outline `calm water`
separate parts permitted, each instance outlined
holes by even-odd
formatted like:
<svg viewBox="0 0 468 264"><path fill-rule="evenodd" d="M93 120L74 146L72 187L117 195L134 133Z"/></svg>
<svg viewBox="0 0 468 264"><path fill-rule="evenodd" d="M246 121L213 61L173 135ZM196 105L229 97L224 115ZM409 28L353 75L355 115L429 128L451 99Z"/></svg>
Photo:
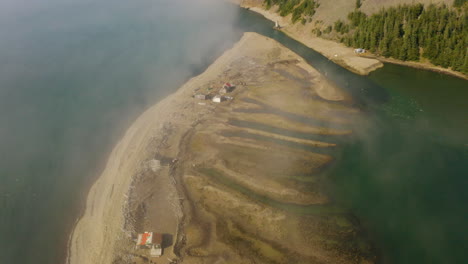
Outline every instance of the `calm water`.
<svg viewBox="0 0 468 264"><path fill-rule="evenodd" d="M147 107L176 89L191 76L198 74L218 56L240 38L242 31L232 29L238 10L228 6L196 4L192 6L185 1L153 0L79 0L14 1L0 2L0 211L0 264L60 263L64 255L70 229L79 215L87 190L102 168L109 151L132 121Z"/></svg>
<svg viewBox="0 0 468 264"><path fill-rule="evenodd" d="M353 94L360 107L367 110L366 119L356 131L356 139L345 146L337 164L329 173L337 194L337 202L352 208L370 230L385 258L395 263L460 263L463 258L463 246L468 236L464 226L468 219L463 206L468 200L464 190L466 186L468 133L466 116L468 92L465 81L433 73L389 65L367 77L354 75L279 32L272 30L272 23L255 14L227 5L187 4L194 1L145 0L83 1L34 0L25 7L23 1L0 3L0 177L0 263L60 263L64 255L69 231L79 214L87 189L101 169L109 152L130 122L147 107L179 87L188 77L198 74L246 31L255 31L276 39L308 60L313 66Z"/></svg>

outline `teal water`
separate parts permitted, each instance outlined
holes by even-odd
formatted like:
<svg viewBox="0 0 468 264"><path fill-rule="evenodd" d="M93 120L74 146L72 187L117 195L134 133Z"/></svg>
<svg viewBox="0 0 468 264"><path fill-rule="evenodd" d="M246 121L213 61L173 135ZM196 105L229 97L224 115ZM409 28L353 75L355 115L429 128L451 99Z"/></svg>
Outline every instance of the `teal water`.
<svg viewBox="0 0 468 264"><path fill-rule="evenodd" d="M178 0L99 1L95 0L33 0L26 5L21 1L8 0L0 4L0 263L62 263L66 250L66 244L70 230L80 213L87 190L101 170L106 157L125 129L143 110L176 89L190 77L198 74L246 31L254 31L276 39L302 56L321 72L354 95L357 105L366 111L366 120L356 120L356 137L344 146L338 162L328 173L336 192L337 202L349 206L370 230L382 254L382 260L390 263L461 263L467 232L464 226L468 219L463 206L468 200L463 188L467 186L467 127L466 82L430 72L389 65L367 77L358 76L330 62L322 56L272 28L272 23L257 15L230 5Z"/></svg>
<svg viewBox="0 0 468 264"><path fill-rule="evenodd" d="M382 251L384 263L462 263L466 261L466 254L468 213L466 206L468 195L465 190L468 185L468 105L465 100L468 96L467 82L462 80L431 72L418 70L395 65L386 65L384 69L372 73L369 77L388 91L392 98L377 109L369 119L371 125L366 129L361 130L356 143L346 146L333 176L336 181L337 192L341 197L369 226L374 233Z"/></svg>
<svg viewBox="0 0 468 264"><path fill-rule="evenodd" d="M262 29L261 33L274 38L303 57L313 66L338 85L352 94L357 104L365 113L363 119L356 119L354 128L355 136L343 147L334 166L325 174L330 178L337 204L350 208L368 229L379 251L379 263L464 263L466 259L466 246L468 242L468 212L466 208L468 194L465 190L468 185L468 88L467 81L433 72L388 64L366 77L354 75L279 32ZM248 28L260 28L249 24Z"/></svg>

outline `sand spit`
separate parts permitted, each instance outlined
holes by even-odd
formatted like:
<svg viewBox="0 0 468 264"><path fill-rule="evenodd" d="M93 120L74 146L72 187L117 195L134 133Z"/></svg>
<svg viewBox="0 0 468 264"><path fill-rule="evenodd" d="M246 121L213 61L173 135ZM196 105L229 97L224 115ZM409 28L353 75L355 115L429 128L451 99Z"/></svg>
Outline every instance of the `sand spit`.
<svg viewBox="0 0 468 264"><path fill-rule="evenodd" d="M178 91L144 112L130 127L111 153L104 171L92 187L89 193L84 214L75 227L70 243L68 263L73 264L79 264L112 263L116 242L123 237L127 236L124 229L124 208L127 202L129 189L132 182L132 178L144 168L144 164L155 150L149 148L151 141L160 141L164 135L162 134L164 125L170 123L191 125L185 121L195 119L195 116L183 116L189 111L180 111L186 105L186 101L189 97L192 86L189 83Z"/></svg>
<svg viewBox="0 0 468 264"><path fill-rule="evenodd" d="M467 80L468 80L468 75L466 75L460 72L454 71L453 70L437 66L434 65L428 62L403 61L391 58L387 58L380 56L376 56L371 54L364 56L370 58L375 58L383 62L388 63L405 66L420 69L422 69L439 73L448 75L462 79Z"/></svg>
<svg viewBox="0 0 468 264"><path fill-rule="evenodd" d="M205 71L205 73L190 80L175 93L169 96L144 112L131 126L115 147L109 157L105 169L89 191L84 214L75 227L70 241L68 259L68 264L82 264L111 263L115 256L116 241L123 239L129 235L123 228L125 223L124 211L133 177L139 173L145 168L145 164L158 150L149 148L164 139L164 127L168 125L173 127L172 134L180 136L201 118L211 112L213 107L203 107L193 100L192 96L196 88L214 78L225 65L240 55L235 52L248 42L251 35L247 35L238 42L233 50L228 51Z"/></svg>
<svg viewBox="0 0 468 264"><path fill-rule="evenodd" d="M170 243L164 246L164 256L152 262L159 263L373 263L374 254L360 227L346 211L331 204L328 194L322 189L324 180L320 173L334 158L335 140L351 130L341 119L359 114L359 110L350 107L346 93L327 82L325 78L297 55L275 41L255 33L245 33L241 40L219 58L202 74L190 80L176 92L143 113L128 130L112 152L105 169L90 190L84 215L77 223L70 241L68 264L102 264L151 263L133 248L133 238L137 232L148 230L171 235ZM212 96L218 94L223 83L228 81L236 85L234 90L225 95L227 100L220 103L197 99L192 96L201 94Z"/></svg>

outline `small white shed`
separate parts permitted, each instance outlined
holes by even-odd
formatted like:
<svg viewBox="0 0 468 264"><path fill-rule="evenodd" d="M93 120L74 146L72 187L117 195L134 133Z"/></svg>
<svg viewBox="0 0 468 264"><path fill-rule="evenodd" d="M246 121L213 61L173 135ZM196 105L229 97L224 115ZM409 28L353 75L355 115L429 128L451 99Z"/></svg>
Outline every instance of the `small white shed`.
<svg viewBox="0 0 468 264"><path fill-rule="evenodd" d="M207 99L207 95L203 94L196 94L194 97L197 99L202 100L206 100Z"/></svg>
<svg viewBox="0 0 468 264"><path fill-rule="evenodd" d="M224 99L222 96L218 95L217 95L213 97L212 101L216 103L221 103Z"/></svg>
<svg viewBox="0 0 468 264"><path fill-rule="evenodd" d="M359 49L355 49L354 52L357 54L362 54L366 52L366 50L361 48L357 48Z"/></svg>

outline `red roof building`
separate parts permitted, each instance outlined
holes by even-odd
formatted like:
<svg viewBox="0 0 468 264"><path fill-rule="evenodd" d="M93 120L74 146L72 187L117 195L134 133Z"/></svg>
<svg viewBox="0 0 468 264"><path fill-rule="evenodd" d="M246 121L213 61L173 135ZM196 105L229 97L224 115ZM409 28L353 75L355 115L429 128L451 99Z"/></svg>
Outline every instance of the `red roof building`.
<svg viewBox="0 0 468 264"><path fill-rule="evenodd" d="M139 234L138 237L137 245L142 246L152 244L153 237L153 233L151 232L144 232L143 234Z"/></svg>
<svg viewBox="0 0 468 264"><path fill-rule="evenodd" d="M138 235L138 237L136 245L141 249L149 249L150 251L150 256L154 257L158 257L162 255L162 242L163 238L162 234L158 233L149 232L145 232L143 233Z"/></svg>

